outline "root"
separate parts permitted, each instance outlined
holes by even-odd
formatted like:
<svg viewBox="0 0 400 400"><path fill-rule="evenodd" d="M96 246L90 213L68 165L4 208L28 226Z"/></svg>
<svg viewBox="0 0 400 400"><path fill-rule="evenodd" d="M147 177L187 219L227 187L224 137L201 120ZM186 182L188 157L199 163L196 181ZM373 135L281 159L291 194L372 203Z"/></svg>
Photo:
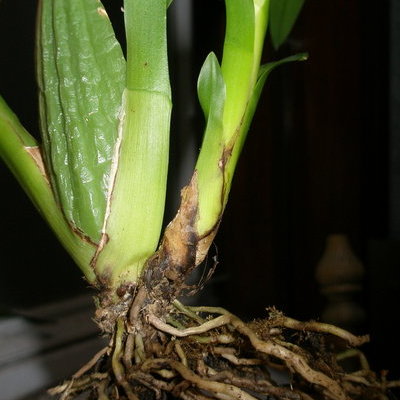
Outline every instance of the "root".
<svg viewBox="0 0 400 400"><path fill-rule="evenodd" d="M248 337L251 343L258 352L275 357L285 362L289 369L296 372L309 382L323 387L326 397L330 399L346 400L347 396L341 388L339 383L320 372L316 371L311 368L303 357L272 341L264 341L259 339L256 335L245 323L235 316L222 308L198 307L194 310L222 314L222 315L204 323L198 327L188 328L184 330L179 330L165 324L153 315L148 316L148 321L158 329L175 336L182 337L202 333L220 327L229 323L232 326L240 333Z"/></svg>
<svg viewBox="0 0 400 400"><path fill-rule="evenodd" d="M368 340L367 336L358 337L334 326L317 322L302 322L286 317L275 310L270 310L270 317L264 320L246 323L225 309L210 307L187 307L177 301L173 302L167 314L163 317L155 312L157 308L146 302L145 291L139 290L127 316L118 318L110 345L99 352L67 382L51 390L52 394L58 394L61 400L71 400L78 394L84 392L90 393L90 399L105 400L163 400L168 393L181 400L257 400L261 398L297 400L364 400L387 399L386 394L391 388L400 387L399 381L387 382L385 375L377 377L369 368L366 358L358 349L350 348L339 354L335 354L330 345L334 337L344 341L350 347L357 346ZM342 369L338 363L350 356L359 360L360 371L348 373ZM287 384L277 384L272 377L275 369L283 370L287 377Z"/></svg>
<svg viewBox="0 0 400 400"><path fill-rule="evenodd" d="M125 370L123 364L120 362L123 349L122 350L123 345L124 323L122 320L117 320L117 328L115 336L115 344L114 351L112 357L112 370L116 379L119 384L124 390L129 400L138 400L138 398L133 392L128 382L125 377Z"/></svg>
<svg viewBox="0 0 400 400"><path fill-rule="evenodd" d="M149 315L148 318L149 323L159 330L169 334L173 336L180 337L184 337L194 335L198 335L209 331L216 328L226 325L230 320L229 316L225 315L220 316L212 320L206 322L198 326L180 330L169 325L165 323L154 315Z"/></svg>
<svg viewBox="0 0 400 400"><path fill-rule="evenodd" d="M95 354L89 362L88 362L77 371L72 377L73 379L77 379L94 367L101 358L109 351L109 347L105 347Z"/></svg>
<svg viewBox="0 0 400 400"><path fill-rule="evenodd" d="M154 360L149 360L142 368L149 371L159 368L161 366L169 365L169 367L177 371L182 377L186 381L197 387L199 389L212 393L215 398L225 400L229 399L246 400L254 400L256 398L234 385L223 383L208 379L203 378L196 374L181 363L174 360L166 359L156 359ZM175 390L174 394L179 396L179 390Z"/></svg>
<svg viewBox="0 0 400 400"><path fill-rule="evenodd" d="M333 325L324 323L320 323L315 321L303 322L287 317L280 313L273 310L274 316L271 318L276 319L276 323L272 320L270 324L272 327L275 323L279 327L283 327L295 330L317 332L330 334L340 338L344 340L351 346L359 346L369 341L369 335L360 336L356 336L345 330Z"/></svg>

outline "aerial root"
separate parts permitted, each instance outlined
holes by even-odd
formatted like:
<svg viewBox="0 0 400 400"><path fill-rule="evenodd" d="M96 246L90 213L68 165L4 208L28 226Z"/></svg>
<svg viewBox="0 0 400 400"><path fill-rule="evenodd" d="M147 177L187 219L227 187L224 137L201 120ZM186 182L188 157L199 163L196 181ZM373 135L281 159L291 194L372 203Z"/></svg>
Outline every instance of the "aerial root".
<svg viewBox="0 0 400 400"><path fill-rule="evenodd" d="M286 317L274 310L268 320L246 323L225 309L210 307L189 307L175 301L169 314L164 319L152 312L151 308L144 311L137 302L127 319L121 318L116 321L116 327L109 345L100 351L67 382L51 390L52 394L61 395L60 400L72 400L75 395L89 390L96 400L138 400L147 399L164 400L166 392L182 400L259 400L262 396L275 399L300 400L323 400L387 399L384 394L387 389L400 386L398 381L386 381L385 376L378 378L370 370L365 356L358 349L348 349L338 355L327 349L331 336L339 337L351 347L366 342L367 337L357 337L334 326L313 321L305 323ZM337 363L349 357L359 359L360 371L345 373ZM284 385L276 383L270 375L273 366L278 366L285 371L288 383Z"/></svg>

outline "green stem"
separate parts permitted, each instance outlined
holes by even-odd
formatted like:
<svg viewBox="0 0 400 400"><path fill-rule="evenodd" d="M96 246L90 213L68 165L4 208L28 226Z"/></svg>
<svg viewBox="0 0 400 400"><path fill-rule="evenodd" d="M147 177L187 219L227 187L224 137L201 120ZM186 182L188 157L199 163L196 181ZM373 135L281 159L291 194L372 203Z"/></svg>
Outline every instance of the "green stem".
<svg viewBox="0 0 400 400"><path fill-rule="evenodd" d="M227 201L238 153L237 149L240 148L249 127L246 118L248 107L256 84L265 34L267 28L269 0L226 0L227 23L222 61L220 72L215 68L218 78L214 79L215 85L209 89L213 98L219 98L215 105L210 101L211 106L218 111L206 113L207 124L201 151L196 166L198 174L199 200L199 218L197 226L200 237L213 229L221 217ZM199 90L199 96L205 97ZM233 152L235 156L232 163Z"/></svg>
<svg viewBox="0 0 400 400"><path fill-rule="evenodd" d="M112 174L113 184L108 195L108 206L103 234L96 260L96 271L108 279L107 284L115 288L126 282L136 282L146 261L154 252L158 244L161 231L165 202L168 163L171 98L168 69L166 33L166 11L167 5L165 0L126 0L124 5L127 43L127 75L123 109L120 126L117 149L114 156Z"/></svg>

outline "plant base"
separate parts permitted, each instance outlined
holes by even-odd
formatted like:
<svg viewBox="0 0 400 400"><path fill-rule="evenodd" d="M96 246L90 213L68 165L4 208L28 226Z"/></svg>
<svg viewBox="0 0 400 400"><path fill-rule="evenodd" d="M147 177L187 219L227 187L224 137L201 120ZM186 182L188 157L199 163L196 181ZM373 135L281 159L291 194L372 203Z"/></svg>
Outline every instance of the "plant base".
<svg viewBox="0 0 400 400"><path fill-rule="evenodd" d="M209 307L187 307L176 301L165 307L151 300L143 285L137 291L127 312L113 318L114 325L109 345L98 353L67 382L50 390L51 394L60 395L61 400L73 399L78 393L88 392L88 399L107 400L127 400L164 399L168 394L183 400L202 400L219 399L223 400L288 399L308 400L313 399L345 400L354 399L386 399L391 388L400 386L400 382L388 382L371 371L364 356L356 347L368 341L368 336L357 337L335 326L314 322L302 322L286 317L274 309L269 309L269 318L246 323L224 309ZM288 385L279 385L270 377L273 369L287 372ZM340 364L348 358L355 358L359 367L347 373Z"/></svg>

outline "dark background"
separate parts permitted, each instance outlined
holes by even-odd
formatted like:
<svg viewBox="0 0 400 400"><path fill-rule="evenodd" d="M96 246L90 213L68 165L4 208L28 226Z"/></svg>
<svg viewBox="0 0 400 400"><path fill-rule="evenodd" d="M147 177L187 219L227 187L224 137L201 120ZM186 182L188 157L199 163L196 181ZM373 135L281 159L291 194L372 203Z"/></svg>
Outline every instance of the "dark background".
<svg viewBox="0 0 400 400"><path fill-rule="evenodd" d="M365 274L360 303L367 315L360 329L371 333L374 342L366 347L377 369L388 368L400 374L394 355L399 355L394 324L400 320L398 293L400 289L400 165L399 96L400 5L398 1L382 1L372 7L369 1L341 0L308 0L288 42L276 53L266 45L266 57L270 60L298 52L309 51L310 61L285 66L272 74L264 92L235 177L230 199L220 231L216 239L220 263L217 273L206 294L216 302L247 318L264 316L266 306L275 305L293 317L304 319L319 319L326 302L314 277L316 266L323 252L327 235L338 233L347 235L354 251L364 264ZM2 186L1 193L2 225L1 234L0 305L5 311L63 298L82 292L87 287L78 270L42 221L5 167L0 169ZM209 50L221 54L224 22L223 2L218 0L193 0L192 47L183 51L171 43L171 64L172 82L175 89L175 112L186 117L175 117L171 151L176 158L171 162L171 193L178 193L177 169L182 159L182 143L190 142L188 137L193 131L192 142L200 143L202 118L199 109L189 114L185 107L185 97L194 95L198 71ZM3 0L0 4L0 92L28 130L37 137L38 131L33 52L35 2ZM122 37L120 4L106 0L111 17L115 17L116 32ZM173 215L177 195L167 215ZM182 85L184 74L192 84Z"/></svg>

